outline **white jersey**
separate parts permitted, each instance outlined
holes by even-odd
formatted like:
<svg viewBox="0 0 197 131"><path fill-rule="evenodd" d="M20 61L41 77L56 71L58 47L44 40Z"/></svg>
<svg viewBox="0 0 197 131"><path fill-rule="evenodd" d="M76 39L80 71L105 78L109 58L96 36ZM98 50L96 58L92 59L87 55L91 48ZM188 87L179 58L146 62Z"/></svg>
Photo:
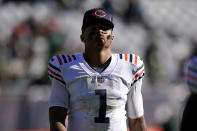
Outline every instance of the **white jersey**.
<svg viewBox="0 0 197 131"><path fill-rule="evenodd" d="M74 55L58 55L53 57L50 61L48 67L48 74L51 78L53 87L50 99L50 106L59 106L64 107L68 109L68 131L127 131L127 126L126 121L127 117L134 118L138 118L144 114L143 107L143 103L141 91L141 79L144 75L144 67L143 62L140 57L134 54L112 54L112 58L110 63L106 69L100 73L96 71L87 64L82 54L78 54Z"/></svg>

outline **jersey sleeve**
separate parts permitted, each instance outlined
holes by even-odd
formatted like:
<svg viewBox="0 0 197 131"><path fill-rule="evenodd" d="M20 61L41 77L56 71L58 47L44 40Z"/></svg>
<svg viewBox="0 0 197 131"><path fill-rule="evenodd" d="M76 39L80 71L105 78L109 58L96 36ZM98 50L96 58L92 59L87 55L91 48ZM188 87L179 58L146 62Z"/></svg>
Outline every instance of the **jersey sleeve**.
<svg viewBox="0 0 197 131"><path fill-rule="evenodd" d="M64 78L63 80L62 72L60 67L61 65L61 61L59 60L61 60L59 56L57 55L58 56L53 56L50 60L48 64L48 75L50 79L55 79L64 85L65 85Z"/></svg>
<svg viewBox="0 0 197 131"><path fill-rule="evenodd" d="M137 81L133 87L132 87L127 96L127 105L126 107L127 111L127 115L129 118L133 118L134 119L142 116L143 114L144 116L143 100L141 90L142 83L142 79L141 79Z"/></svg>
<svg viewBox="0 0 197 131"><path fill-rule="evenodd" d="M48 67L48 75L51 81L52 90L51 93L49 101L49 105L50 107L53 106L59 106L63 107L68 108L69 93L67 89L65 87L66 83L65 83L62 75L61 66L61 60L59 56L58 55L53 57L52 57L49 62Z"/></svg>
<svg viewBox="0 0 197 131"><path fill-rule="evenodd" d="M54 106L58 106L63 107L67 109L68 109L69 103L69 93L68 91L63 84L61 84L58 80L54 79L51 80L52 89L50 97L49 104L50 107Z"/></svg>
<svg viewBox="0 0 197 131"><path fill-rule="evenodd" d="M130 85L133 85L139 80L144 77L145 73L145 70L143 61L139 56L135 55L134 59L135 63L134 61L135 65L135 69L133 71L133 79L132 77L133 83Z"/></svg>

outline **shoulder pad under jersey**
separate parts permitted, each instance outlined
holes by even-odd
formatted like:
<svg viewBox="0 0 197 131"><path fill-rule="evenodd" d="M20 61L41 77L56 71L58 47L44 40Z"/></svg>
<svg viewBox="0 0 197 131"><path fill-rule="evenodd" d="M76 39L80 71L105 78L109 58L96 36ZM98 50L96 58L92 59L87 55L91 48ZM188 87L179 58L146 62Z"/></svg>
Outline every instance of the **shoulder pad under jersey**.
<svg viewBox="0 0 197 131"><path fill-rule="evenodd" d="M132 72L133 76L132 81L133 81L131 85L132 85L137 81L143 77L145 72L144 68L144 64L142 59L140 58L141 57L135 54L120 54L120 59L121 59L128 62L133 66L135 67L132 69Z"/></svg>
<svg viewBox="0 0 197 131"><path fill-rule="evenodd" d="M194 58L190 59L186 67L187 67L186 70L186 79L188 86L190 90L190 91L196 94L197 94L197 57L192 57Z"/></svg>
<svg viewBox="0 0 197 131"><path fill-rule="evenodd" d="M58 80L60 82L63 84L65 84L62 74L61 67L62 64L63 66L63 63L60 57L60 55L55 55L57 56L53 56L49 61L48 66L48 74L49 78Z"/></svg>

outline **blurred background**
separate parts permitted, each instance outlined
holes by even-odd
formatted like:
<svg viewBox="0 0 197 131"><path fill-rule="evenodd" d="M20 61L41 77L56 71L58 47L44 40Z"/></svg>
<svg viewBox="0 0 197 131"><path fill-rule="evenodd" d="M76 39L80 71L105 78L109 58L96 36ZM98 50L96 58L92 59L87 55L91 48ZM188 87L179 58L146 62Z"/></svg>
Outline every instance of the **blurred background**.
<svg viewBox="0 0 197 131"><path fill-rule="evenodd" d="M0 131L48 131L49 126L48 117L48 100L50 92L50 82L47 76L47 68L48 60L54 55L60 53L69 54L83 52L84 46L80 39L82 21L84 12L88 9L98 7L103 7L109 10L113 13L115 26L114 31L115 39L112 47L114 52L119 53L135 53L141 56L144 60L146 71L142 91L144 98L145 117L150 131L178 131L178 128L185 99L188 95L188 91L184 76L185 66L189 58L197 54L197 0L102 0L98 1L94 0L6 0L0 0Z"/></svg>

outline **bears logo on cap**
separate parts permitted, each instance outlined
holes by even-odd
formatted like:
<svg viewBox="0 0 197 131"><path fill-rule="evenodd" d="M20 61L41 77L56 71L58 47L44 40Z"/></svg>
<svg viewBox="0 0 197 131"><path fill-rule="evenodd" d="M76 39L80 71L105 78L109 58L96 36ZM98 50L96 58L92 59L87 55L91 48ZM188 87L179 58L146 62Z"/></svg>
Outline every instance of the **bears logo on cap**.
<svg viewBox="0 0 197 131"><path fill-rule="evenodd" d="M106 15L105 11L101 10L96 10L93 14L98 17L105 17Z"/></svg>
<svg viewBox="0 0 197 131"><path fill-rule="evenodd" d="M100 22L104 22L107 25L112 29L114 28L113 19L113 15L112 17L111 13L106 10L102 8L92 8L94 9L87 10L84 15L82 29L81 27L82 33L85 31L86 27L92 24Z"/></svg>

